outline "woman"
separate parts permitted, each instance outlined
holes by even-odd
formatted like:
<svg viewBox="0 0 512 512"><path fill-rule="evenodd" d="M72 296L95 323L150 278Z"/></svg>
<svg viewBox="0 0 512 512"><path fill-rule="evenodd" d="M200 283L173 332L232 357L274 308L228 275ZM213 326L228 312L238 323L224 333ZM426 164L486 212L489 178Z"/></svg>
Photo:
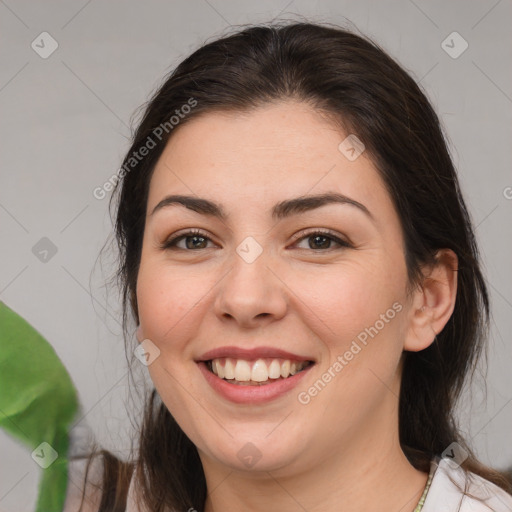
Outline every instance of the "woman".
<svg viewBox="0 0 512 512"><path fill-rule="evenodd" d="M479 463L461 436L454 418L454 406L467 376L484 347L489 305L472 227L436 113L413 79L373 42L334 26L302 23L251 27L203 46L182 62L149 102L118 176L116 233L121 257L118 275L123 287L125 329L132 313L139 343L136 354L146 366L156 389L148 399L140 437L140 456L125 464L104 451L103 488L83 502L83 510L311 511L358 510L512 510L511 484L497 472Z"/></svg>

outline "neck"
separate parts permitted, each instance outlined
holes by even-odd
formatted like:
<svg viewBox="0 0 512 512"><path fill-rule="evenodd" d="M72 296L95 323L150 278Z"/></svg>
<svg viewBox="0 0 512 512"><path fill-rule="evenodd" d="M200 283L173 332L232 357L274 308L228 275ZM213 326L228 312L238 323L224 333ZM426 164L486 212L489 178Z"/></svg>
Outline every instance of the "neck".
<svg viewBox="0 0 512 512"><path fill-rule="evenodd" d="M353 432L337 443L338 450L329 450L329 455L315 458L317 464L303 463L301 467L283 467L276 471L244 472L235 471L202 456L208 491L204 512L228 512L242 510L249 512L266 512L271 509L283 512L302 510L310 512L338 512L342 510L399 510L403 512L413 512L422 494L429 475L415 469L408 461L401 449L398 438L398 425L388 420L393 417L388 407L382 407L380 413L362 426L358 426L356 436ZM377 432L374 425L381 425Z"/></svg>

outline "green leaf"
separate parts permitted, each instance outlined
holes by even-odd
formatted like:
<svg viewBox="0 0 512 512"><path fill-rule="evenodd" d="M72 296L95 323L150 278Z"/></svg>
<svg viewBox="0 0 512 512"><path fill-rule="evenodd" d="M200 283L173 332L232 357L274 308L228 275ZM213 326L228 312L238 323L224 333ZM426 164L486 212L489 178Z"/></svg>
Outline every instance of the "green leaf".
<svg viewBox="0 0 512 512"><path fill-rule="evenodd" d="M63 509L67 490L69 438L70 426L79 408L76 390L67 371L52 347L30 324L0 301L0 426L28 447L32 452L32 457L41 467L42 476L39 483L39 491L36 512L57 512ZM57 458L49 465L54 454L53 449L57 454ZM48 443L52 448L45 446L40 447L41 443Z"/></svg>

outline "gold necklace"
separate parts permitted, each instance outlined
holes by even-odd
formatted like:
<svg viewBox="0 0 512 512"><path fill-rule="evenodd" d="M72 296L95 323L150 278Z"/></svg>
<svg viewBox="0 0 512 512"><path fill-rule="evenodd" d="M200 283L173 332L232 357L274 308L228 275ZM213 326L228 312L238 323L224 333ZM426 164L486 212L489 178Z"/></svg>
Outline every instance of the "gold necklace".
<svg viewBox="0 0 512 512"><path fill-rule="evenodd" d="M429 474L426 486L420 499L415 509L414 508L414 512L420 512L422 509L429 489L434 475L434 465L432 465Z"/></svg>

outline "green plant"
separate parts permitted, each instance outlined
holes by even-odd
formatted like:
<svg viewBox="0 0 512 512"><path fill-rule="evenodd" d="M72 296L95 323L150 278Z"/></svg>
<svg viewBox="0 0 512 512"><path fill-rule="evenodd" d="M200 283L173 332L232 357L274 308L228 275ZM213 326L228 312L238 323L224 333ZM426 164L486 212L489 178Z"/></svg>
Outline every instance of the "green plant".
<svg viewBox="0 0 512 512"><path fill-rule="evenodd" d="M79 408L76 390L66 369L50 344L26 321L0 301L0 427L27 446L32 452L32 457L41 467L42 475L40 479L36 512L61 511L63 507L67 491L69 436L70 426Z"/></svg>

